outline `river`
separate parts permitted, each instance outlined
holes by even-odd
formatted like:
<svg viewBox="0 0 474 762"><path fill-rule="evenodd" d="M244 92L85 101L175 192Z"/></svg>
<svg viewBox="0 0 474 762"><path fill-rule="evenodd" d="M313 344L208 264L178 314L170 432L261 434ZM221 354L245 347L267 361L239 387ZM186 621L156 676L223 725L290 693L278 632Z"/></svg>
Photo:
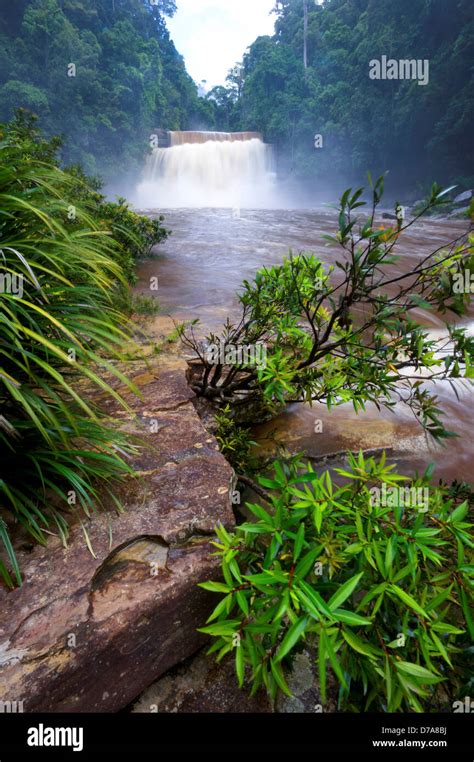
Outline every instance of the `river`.
<svg viewBox="0 0 474 762"><path fill-rule="evenodd" d="M226 317L239 314L236 294L243 279L250 279L261 266L279 263L289 250L313 252L326 262L334 262L337 253L322 240L323 233L333 233L337 226L333 210L289 209L245 209L193 208L164 210L165 226L173 232L166 242L158 247L156 256L140 263L138 274L137 291L150 296L150 278L159 277L159 289L157 294L162 312L179 321L200 318L202 333L218 329ZM472 433L473 389L465 382L456 384L458 399L448 381L436 383L436 392L445 411L448 428L460 436L441 447L426 437L410 412L399 405L394 412L379 412L370 404L365 413L355 415L351 405L344 404L328 412L323 406L293 405L270 423L256 426L254 434L262 453L274 452L279 442L293 453L302 451L314 456L349 449L391 448L391 457L406 474L423 469L433 461L436 465L434 479L469 481L474 463ZM420 222L404 234L399 251L403 255L398 263L391 266L393 272L406 271L417 259L459 236L466 228L467 222L431 219ZM424 313L423 321L433 331L439 331L443 324L436 315ZM472 331L473 322L465 321Z"/></svg>

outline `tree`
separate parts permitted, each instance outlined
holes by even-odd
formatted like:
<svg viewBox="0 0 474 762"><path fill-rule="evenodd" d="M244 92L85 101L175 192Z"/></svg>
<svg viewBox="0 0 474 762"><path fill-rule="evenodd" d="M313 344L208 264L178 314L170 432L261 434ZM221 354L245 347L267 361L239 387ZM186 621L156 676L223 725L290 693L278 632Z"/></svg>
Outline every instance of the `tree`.
<svg viewBox="0 0 474 762"><path fill-rule="evenodd" d="M204 101L198 98L197 90L171 40L165 22L165 16L174 14L176 7L174 0L81 0L30 0L15 4L15 12L5 6L0 12L0 118L9 119L18 107L28 108L42 118L42 126L49 135L64 133L67 138L64 157L67 163L81 163L89 174L102 173L108 180L119 172L141 168L149 146L150 135L157 129L184 129L196 121L206 123L208 118ZM70 71L70 63L76 68Z"/></svg>
<svg viewBox="0 0 474 762"><path fill-rule="evenodd" d="M304 65L305 71L308 67L308 0L303 0L304 18L304 52L303 56L304 60Z"/></svg>
<svg viewBox="0 0 474 762"><path fill-rule="evenodd" d="M414 200L427 190L436 176L445 184L459 184L467 188L474 186L474 159L468 145L474 130L474 73L467 63L474 57L474 21L468 0L448 4L443 0L327 0L322 4L300 0L280 0L275 7L275 34L265 39L265 54L268 64L261 58L262 38L257 39L245 57L245 81L239 106L241 124L262 132L265 138L276 146L279 158L294 154L293 169L297 176L316 188L330 176L333 181L360 183L366 167L371 166L377 174L390 170L393 192L408 194ZM416 81L390 80L372 81L368 75L369 62L384 55L398 59L414 58L430 61L429 85L421 88ZM271 61L283 59L283 49L293 65L281 64L286 76L267 76ZM288 128L287 101L294 97L294 130ZM324 150L314 151L314 133L324 134Z"/></svg>
<svg viewBox="0 0 474 762"><path fill-rule="evenodd" d="M244 83L244 68L242 63L236 63L235 66L230 69L225 81L229 83L229 87L234 96L236 102L240 100Z"/></svg>
<svg viewBox="0 0 474 762"><path fill-rule="evenodd" d="M422 258L405 274L394 276L385 271L396 260L395 253L399 238L425 213L443 203L446 192L435 185L428 200L416 218L406 223L400 217L392 228L376 227L375 214L382 199L384 182L381 176L373 186L370 212L362 218L356 217L356 210L366 204L361 200L363 189L347 190L340 199L338 233L326 238L341 249L343 257L329 269L313 255L292 255L280 265L258 271L253 284L245 281L240 300L243 312L237 325L228 321L220 335L211 334L204 343L196 340L193 331L182 338L195 352L191 385L195 393L218 406L231 403L237 416L273 414L290 402L324 403L329 407L349 400L358 412L368 402L391 408L399 401L409 406L416 418L432 436L439 439L450 435L442 423L435 396L427 382L473 377L474 341L463 329L446 325L446 338L432 339L417 317L419 308L434 309L441 314L465 315L471 296L452 287L456 279L462 280L474 263L474 236L462 233L458 239ZM235 348L254 347L253 357L236 354Z"/></svg>

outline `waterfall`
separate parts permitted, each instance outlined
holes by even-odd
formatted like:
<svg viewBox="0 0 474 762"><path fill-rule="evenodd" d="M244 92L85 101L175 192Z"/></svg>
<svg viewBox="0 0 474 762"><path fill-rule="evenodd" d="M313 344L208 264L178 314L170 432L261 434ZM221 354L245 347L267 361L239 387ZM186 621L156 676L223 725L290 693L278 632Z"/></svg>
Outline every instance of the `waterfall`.
<svg viewBox="0 0 474 762"><path fill-rule="evenodd" d="M236 133L222 132L186 131L174 131L168 133L171 146L186 144L200 144L211 141L220 141L218 142L228 141L232 142L239 141L244 141L254 139L262 140L262 135L257 132L240 132Z"/></svg>
<svg viewBox="0 0 474 762"><path fill-rule="evenodd" d="M155 148L147 160L143 180L137 188L136 205L145 208L216 207L242 208L271 206L274 187L274 174L272 170L272 148L263 142L259 133L191 132L169 132L169 147Z"/></svg>

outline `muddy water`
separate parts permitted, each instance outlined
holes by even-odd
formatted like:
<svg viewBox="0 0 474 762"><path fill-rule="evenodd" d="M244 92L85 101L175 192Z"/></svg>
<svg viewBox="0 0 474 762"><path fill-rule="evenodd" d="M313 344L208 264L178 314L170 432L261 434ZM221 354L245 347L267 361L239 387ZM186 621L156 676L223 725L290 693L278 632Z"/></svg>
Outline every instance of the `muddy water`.
<svg viewBox="0 0 474 762"><path fill-rule="evenodd" d="M335 213L323 210L265 210L187 209L165 211L165 226L172 230L172 235L159 250L159 256L141 263L137 290L149 296L150 278L159 276L158 296L162 312L180 320L200 318L202 333L218 329L227 315L238 315L238 305L235 295L243 279L250 279L259 267L279 263L289 250L314 252L327 263L335 262L336 250L327 246L322 238L323 233L333 233L336 227ZM458 399L448 382L437 382L436 390L445 411L448 428L461 436L442 448L426 438L410 412L399 405L394 412L379 412L369 405L366 413L356 415L350 405L343 405L328 412L323 406L294 405L272 422L256 427L255 434L262 453L272 452L282 444L292 453L304 451L313 456L348 449L390 448L391 455L407 473L422 469L432 462L436 463L435 478L471 481L474 465L472 433L474 398L472 387L457 384ZM421 257L459 236L465 229L466 223L459 221L422 221L405 234L399 250L404 255L392 268L393 273L406 272ZM439 330L443 324L435 315L425 314L422 321L434 331Z"/></svg>

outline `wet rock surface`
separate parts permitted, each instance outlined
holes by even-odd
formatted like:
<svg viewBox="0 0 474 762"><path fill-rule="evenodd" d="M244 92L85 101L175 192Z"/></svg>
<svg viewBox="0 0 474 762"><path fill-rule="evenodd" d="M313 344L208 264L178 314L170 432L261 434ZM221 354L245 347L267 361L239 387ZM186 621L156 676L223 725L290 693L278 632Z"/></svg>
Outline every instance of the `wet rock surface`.
<svg viewBox="0 0 474 762"><path fill-rule="evenodd" d="M206 640L196 630L206 619L215 604L214 596L196 586L201 581L218 577L218 561L211 556L213 529L219 521L230 529L235 524L228 493L232 471L198 418L185 377L185 363L171 356L145 367L139 362L128 371L142 392L142 401L129 394L130 412L118 411L115 402L105 404L114 420L141 438L143 446L133 463L139 475L121 485L117 493L124 509L119 515L107 506L89 521L84 517L72 525L67 549L56 536L45 546L20 549L18 555L25 582L19 590L0 590L0 695L4 701L23 700L25 712L108 712L123 709L159 676L200 649Z"/></svg>
<svg viewBox="0 0 474 762"><path fill-rule="evenodd" d="M248 683L240 690L236 681L233 656L227 656L220 663L216 663L214 654L208 656L205 649L179 666L174 668L147 689L130 710L135 713L315 713L336 712L335 683L329 679L328 694L329 698L324 706L322 705L315 673L314 659L306 650L295 656L291 670L287 675L288 684L293 694L291 698L281 694L273 705L264 691L260 691L254 696L249 696L251 687Z"/></svg>

